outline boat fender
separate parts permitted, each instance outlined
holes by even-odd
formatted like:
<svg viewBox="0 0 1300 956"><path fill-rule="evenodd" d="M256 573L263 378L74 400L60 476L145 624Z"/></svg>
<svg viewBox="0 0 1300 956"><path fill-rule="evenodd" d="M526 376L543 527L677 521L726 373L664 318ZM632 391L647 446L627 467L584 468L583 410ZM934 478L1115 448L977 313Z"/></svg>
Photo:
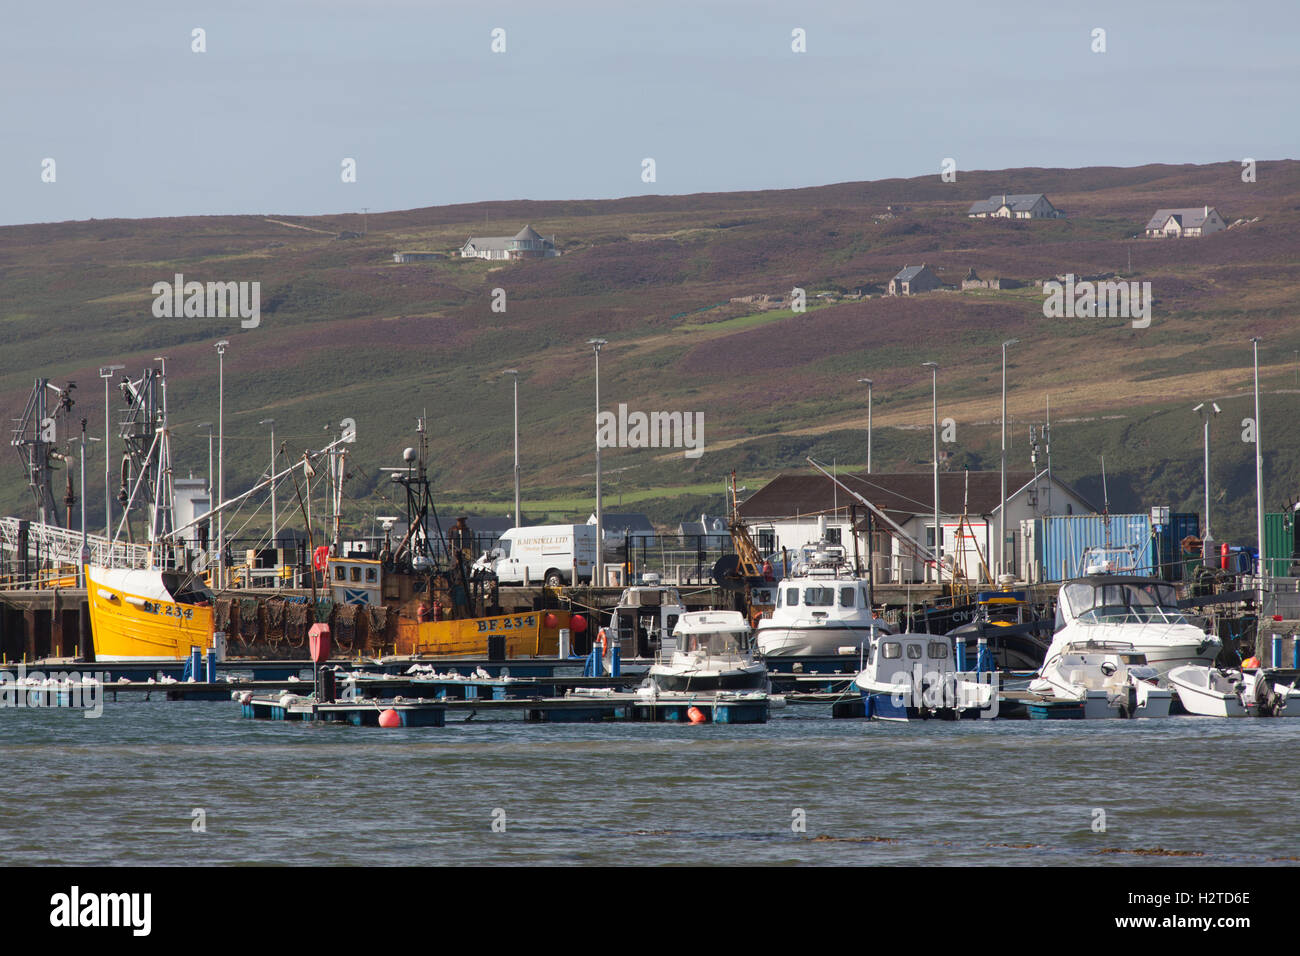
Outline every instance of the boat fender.
<svg viewBox="0 0 1300 956"><path fill-rule="evenodd" d="M690 706L687 711L687 716L690 723L694 725L704 723L706 719L704 714L697 706Z"/></svg>
<svg viewBox="0 0 1300 956"><path fill-rule="evenodd" d="M385 728L396 728L401 726L401 718L399 714L395 709L389 708L380 713L379 720L379 726Z"/></svg>

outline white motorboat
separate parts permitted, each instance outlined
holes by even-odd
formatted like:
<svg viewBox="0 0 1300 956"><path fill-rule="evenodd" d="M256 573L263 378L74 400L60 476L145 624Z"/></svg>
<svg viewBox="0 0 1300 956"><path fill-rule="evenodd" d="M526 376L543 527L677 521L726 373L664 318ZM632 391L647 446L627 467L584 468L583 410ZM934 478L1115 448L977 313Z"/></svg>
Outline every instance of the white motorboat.
<svg viewBox="0 0 1300 956"><path fill-rule="evenodd" d="M1183 707L1189 714L1216 717L1243 717L1247 715L1247 710L1242 698L1244 683L1236 672L1226 672L1213 667L1189 664L1176 667L1167 673L1169 686L1176 692Z"/></svg>
<svg viewBox="0 0 1300 956"><path fill-rule="evenodd" d="M1176 593L1172 584L1158 579L1126 575L1094 574L1063 583L1058 593L1055 633L1045 659L1050 660L1072 646L1096 645L1127 648L1132 653L1144 655L1146 664L1156 669L1162 685L1171 669L1188 664L1211 666L1221 649L1221 640L1190 623L1178 607Z"/></svg>
<svg viewBox="0 0 1300 956"><path fill-rule="evenodd" d="M952 638L945 635L879 633L873 637L865 655L864 668L853 682L862 694L866 717L880 720L905 721L911 719L954 719L996 715L997 687L991 673L986 682L975 675L958 673L954 667Z"/></svg>
<svg viewBox="0 0 1300 956"><path fill-rule="evenodd" d="M890 633L892 628L874 615L870 603L868 581L854 572L841 546L822 542L806 550L795 572L776 585L776 601L770 617L764 618L757 623L756 641L759 651L766 657L852 654L857 657L876 635Z"/></svg>
<svg viewBox="0 0 1300 956"><path fill-rule="evenodd" d="M1084 718L1146 717L1168 717L1172 702L1172 691L1158 686L1159 673L1146 663L1145 656L1128 647L1106 646L1098 644L1070 644L1045 661L1036 679L1028 685L1028 690L1059 700L1084 703Z"/></svg>
<svg viewBox="0 0 1300 956"><path fill-rule="evenodd" d="M661 654L649 669L648 678L651 685L660 692L694 691L709 692L742 690L768 692L771 686L766 665L754 656L751 649L751 630L741 613L734 611L706 611L681 614L674 631L675 646L670 655Z"/></svg>

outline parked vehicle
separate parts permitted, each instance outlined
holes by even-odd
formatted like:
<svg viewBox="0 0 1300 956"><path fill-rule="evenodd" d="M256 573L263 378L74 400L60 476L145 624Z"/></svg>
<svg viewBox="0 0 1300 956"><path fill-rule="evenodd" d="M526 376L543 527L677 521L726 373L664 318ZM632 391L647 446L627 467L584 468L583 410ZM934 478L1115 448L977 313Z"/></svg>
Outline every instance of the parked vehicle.
<svg viewBox="0 0 1300 956"><path fill-rule="evenodd" d="M509 529L502 534L498 547L480 559L476 566L490 567L496 573L499 583L521 585L526 583L557 587L581 582L591 583L596 557L596 530L594 525L535 526Z"/></svg>

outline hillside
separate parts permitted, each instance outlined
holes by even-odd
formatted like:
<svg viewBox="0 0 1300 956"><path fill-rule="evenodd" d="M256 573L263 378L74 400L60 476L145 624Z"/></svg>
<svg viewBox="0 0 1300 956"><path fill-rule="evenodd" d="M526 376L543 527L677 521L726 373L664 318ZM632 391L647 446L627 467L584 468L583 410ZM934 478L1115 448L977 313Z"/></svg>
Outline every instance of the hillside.
<svg viewBox="0 0 1300 956"><path fill-rule="evenodd" d="M568 202L504 202L325 217L251 216L73 222L0 228L0 402L16 419L35 377L78 382L76 417L103 432L103 388L96 367L117 362L136 373L156 356L167 356L175 454L181 471L206 472L206 434L195 426L216 418L216 338L230 338L226 362L227 489L245 487L265 465L270 440L258 420L272 416L291 449L318 445L344 416L357 420L352 517L368 529L373 514L392 512L378 468L396 464L426 409L435 453L435 493L446 508L509 509L511 490L511 391L502 369L518 367L525 514L586 515L592 508L593 335L610 341L601 356L601 407L704 413L705 454L691 460L678 451L609 449L603 455L609 509L645 510L661 521L722 509L722 478L734 468L749 488L810 455L853 468L865 463L865 375L875 380L874 463L878 470L913 470L929 463L930 378L921 361L939 362L939 415L957 423L951 467L997 467L1001 341L1015 337L1008 372L1013 465L1028 466L1027 428L1042 422L1050 398L1055 471L1100 503L1103 454L1112 511L1162 504L1200 511L1200 422L1190 406L1209 398L1224 407L1213 433L1216 533L1253 536L1253 447L1241 442L1241 419L1252 413L1250 336L1259 334L1269 509L1300 498L1300 458L1289 424L1300 392L1300 240L1300 161L1260 162L1256 183L1241 183L1239 164L960 172L956 184L925 177L792 190ZM1068 272L1150 281L1155 300L1150 328L1136 329L1123 319L1046 319L1034 280ZM154 318L152 285L177 273L192 281L261 281L261 325L244 331L234 319ZM899 268L924 262L952 286L970 270L1029 282L1017 290L842 299L818 307L813 295L886 282ZM398 265L391 255L397 249L454 250L470 236L512 235L526 223L558 240L562 257L501 264L455 258ZM1156 207L1216 206L1228 221L1259 218L1201 240L1136 240ZM967 219L970 202L1002 192L1044 192L1068 219L1025 222ZM803 315L720 302L756 293L783 293L805 287L811 307ZM15 454L0 471L0 514L33 511ZM103 459L87 466L91 515L102 507ZM506 313L491 310L495 287L506 290Z"/></svg>

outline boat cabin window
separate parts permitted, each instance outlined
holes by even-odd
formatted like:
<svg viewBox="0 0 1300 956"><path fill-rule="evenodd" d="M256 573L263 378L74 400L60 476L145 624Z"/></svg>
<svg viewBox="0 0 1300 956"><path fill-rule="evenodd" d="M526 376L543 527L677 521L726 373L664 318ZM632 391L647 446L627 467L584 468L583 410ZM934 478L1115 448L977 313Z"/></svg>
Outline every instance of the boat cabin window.
<svg viewBox="0 0 1300 956"><path fill-rule="evenodd" d="M918 660L922 658L923 650L919 643L909 643L907 646L907 656L909 659Z"/></svg>
<svg viewBox="0 0 1300 956"><path fill-rule="evenodd" d="M367 583L377 583L377 569L373 567L366 567L366 579Z"/></svg>
<svg viewBox="0 0 1300 956"><path fill-rule="evenodd" d="M361 580L361 570L360 566L353 566L351 569L351 581L358 584Z"/></svg>
<svg viewBox="0 0 1300 956"><path fill-rule="evenodd" d="M882 658L890 660L900 659L902 651L900 642L890 641L882 643Z"/></svg>
<svg viewBox="0 0 1300 956"><path fill-rule="evenodd" d="M744 647L744 639L742 633L722 631L717 632L694 633L686 635L686 651L702 651L712 655L721 655L740 652Z"/></svg>
<svg viewBox="0 0 1300 956"><path fill-rule="evenodd" d="M942 642L933 641L928 643L928 656L932 659L948 659L948 645Z"/></svg>
<svg viewBox="0 0 1300 956"><path fill-rule="evenodd" d="M335 571L335 579L339 581L346 581L346 569L342 566L336 566Z"/></svg>
<svg viewBox="0 0 1300 956"><path fill-rule="evenodd" d="M786 590L786 600L789 607L797 606L799 602L799 592L797 588L791 588Z"/></svg>
<svg viewBox="0 0 1300 956"><path fill-rule="evenodd" d="M833 588L825 587L819 588L808 588L804 589L804 603L808 606L819 607L817 606L826 607L833 606L835 596Z"/></svg>
<svg viewBox="0 0 1300 956"><path fill-rule="evenodd" d="M855 606L855 599L856 587L840 587L840 604L842 607L851 608Z"/></svg>

